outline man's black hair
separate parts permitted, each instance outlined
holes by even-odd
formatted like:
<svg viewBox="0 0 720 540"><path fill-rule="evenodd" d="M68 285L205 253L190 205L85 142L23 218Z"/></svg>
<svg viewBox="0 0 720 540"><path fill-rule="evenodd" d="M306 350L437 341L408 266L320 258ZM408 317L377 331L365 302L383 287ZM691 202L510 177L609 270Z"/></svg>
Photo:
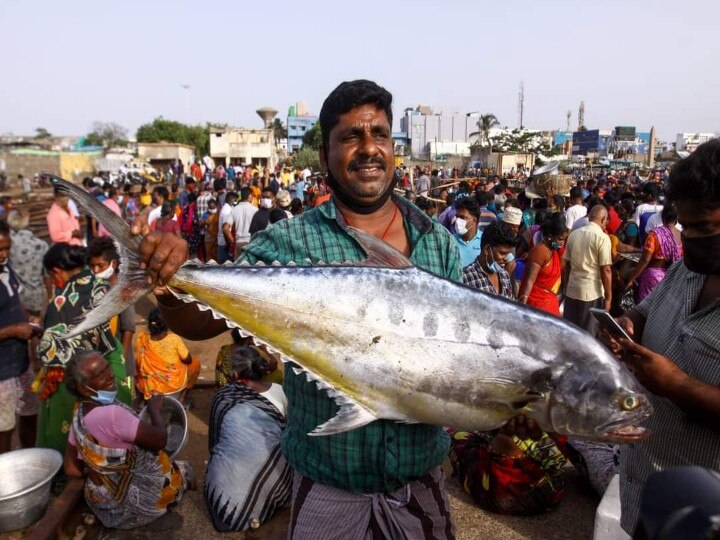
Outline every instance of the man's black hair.
<svg viewBox="0 0 720 540"><path fill-rule="evenodd" d="M479 219L480 213L480 207L476 199L471 197L466 197L456 201L455 206L456 210L464 209L468 211L470 214Z"/></svg>
<svg viewBox="0 0 720 540"><path fill-rule="evenodd" d="M240 191L240 197L241 201L247 201L252 193L251 189L248 187L242 187Z"/></svg>
<svg viewBox="0 0 720 540"><path fill-rule="evenodd" d="M657 200L660 193L660 187L656 184L651 183L647 183L642 187L642 191L646 198L652 200Z"/></svg>
<svg viewBox="0 0 720 540"><path fill-rule="evenodd" d="M117 260L119 261L119 256L113 240L109 237L99 237L97 238L93 238L89 244L87 250L88 259L95 257L102 257L108 261Z"/></svg>
<svg viewBox="0 0 720 540"><path fill-rule="evenodd" d="M345 81L335 88L325 100L320 111L319 121L322 137L323 149L327 155L330 131L339 123L339 117L352 109L362 105L371 104L384 111L387 117L389 125L392 127L393 118L392 113L392 95L384 88L369 80L360 79L352 81Z"/></svg>
<svg viewBox="0 0 720 540"><path fill-rule="evenodd" d="M481 239L481 248L485 248L485 246L497 247L501 246L515 248L519 242L517 235L513 233L513 232L507 224L501 221L496 221L489 224L483 231Z"/></svg>
<svg viewBox="0 0 720 540"><path fill-rule="evenodd" d="M163 197L166 201L167 199L168 201L169 195L168 189L164 186L157 186L153 188L153 193Z"/></svg>
<svg viewBox="0 0 720 540"><path fill-rule="evenodd" d="M477 201L479 206L485 206L487 205L489 200L489 196L487 192L482 189L478 189L476 192L476 197L475 197Z"/></svg>
<svg viewBox="0 0 720 540"><path fill-rule="evenodd" d="M681 201L691 201L699 203L705 207L714 209L720 206L720 139L714 139L699 146L694 153L676 163L672 169L665 187L667 199L674 202Z"/></svg>
<svg viewBox="0 0 720 540"><path fill-rule="evenodd" d="M582 199L582 188L578 186L574 186L570 191L570 197L569 197L571 201L573 200Z"/></svg>
<svg viewBox="0 0 720 540"><path fill-rule="evenodd" d="M237 198L238 194L236 192L232 192L232 191L227 193L225 199L226 203L228 202L235 201ZM242 188L245 189L247 188Z"/></svg>
<svg viewBox="0 0 720 540"><path fill-rule="evenodd" d="M10 228L6 220L0 220L0 236L3 237L8 237L8 239L11 235L10 232Z"/></svg>

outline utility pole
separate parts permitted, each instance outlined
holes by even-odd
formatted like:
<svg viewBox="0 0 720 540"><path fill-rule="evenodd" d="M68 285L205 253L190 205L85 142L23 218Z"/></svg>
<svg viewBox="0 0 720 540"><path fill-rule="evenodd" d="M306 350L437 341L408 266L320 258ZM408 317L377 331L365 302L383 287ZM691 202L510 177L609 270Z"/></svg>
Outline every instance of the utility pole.
<svg viewBox="0 0 720 540"><path fill-rule="evenodd" d="M190 96L189 98L190 90L191 86L188 84L184 84L180 86L185 90L185 104L186 120L186 124L190 125Z"/></svg>
<svg viewBox="0 0 720 540"><path fill-rule="evenodd" d="M578 129L582 129L585 125L585 106L584 101L581 101L580 104L578 114Z"/></svg>
<svg viewBox="0 0 720 540"><path fill-rule="evenodd" d="M524 125L524 83L522 79L519 88L518 99L518 103L519 125L520 129L523 129Z"/></svg>
<svg viewBox="0 0 720 540"><path fill-rule="evenodd" d="M571 121L572 111L570 110L568 110L566 114L566 120L567 118L566 127L566 131L569 132L570 132L571 128Z"/></svg>

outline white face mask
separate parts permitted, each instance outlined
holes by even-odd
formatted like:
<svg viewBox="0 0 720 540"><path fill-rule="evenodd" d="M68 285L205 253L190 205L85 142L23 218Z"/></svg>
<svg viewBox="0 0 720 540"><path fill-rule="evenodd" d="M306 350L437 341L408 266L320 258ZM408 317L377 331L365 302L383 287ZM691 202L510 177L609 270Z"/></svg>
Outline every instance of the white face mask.
<svg viewBox="0 0 720 540"><path fill-rule="evenodd" d="M461 218L456 218L455 221L455 228L458 233L458 234L463 235L467 233L468 231L467 225L468 221Z"/></svg>
<svg viewBox="0 0 720 540"><path fill-rule="evenodd" d="M262 208L269 209L272 207L272 199L266 198L261 198L260 201L260 205Z"/></svg>
<svg viewBox="0 0 720 540"><path fill-rule="evenodd" d="M217 208L213 209L209 209L209 213L212 214L216 214L217 212Z"/></svg>
<svg viewBox="0 0 720 540"><path fill-rule="evenodd" d="M108 280L113 276L114 272L114 268L112 264L110 264L106 269L100 272L94 274L95 277L101 279Z"/></svg>
<svg viewBox="0 0 720 540"><path fill-rule="evenodd" d="M124 195L119 195L117 200L118 204L122 203L124 199Z"/></svg>

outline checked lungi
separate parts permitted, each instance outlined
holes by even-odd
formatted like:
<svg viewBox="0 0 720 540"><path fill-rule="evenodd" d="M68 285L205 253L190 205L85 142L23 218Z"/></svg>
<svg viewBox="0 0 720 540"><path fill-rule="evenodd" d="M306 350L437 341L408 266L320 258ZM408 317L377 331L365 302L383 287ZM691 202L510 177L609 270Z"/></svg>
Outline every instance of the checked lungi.
<svg viewBox="0 0 720 540"><path fill-rule="evenodd" d="M293 482L292 512L290 525L289 538L293 540L340 540L423 539L453 540L455 536L454 525L450 516L450 506L444 487L444 473L440 467L436 467L420 479L409 483L399 490L390 494L358 494L317 483L296 473Z"/></svg>

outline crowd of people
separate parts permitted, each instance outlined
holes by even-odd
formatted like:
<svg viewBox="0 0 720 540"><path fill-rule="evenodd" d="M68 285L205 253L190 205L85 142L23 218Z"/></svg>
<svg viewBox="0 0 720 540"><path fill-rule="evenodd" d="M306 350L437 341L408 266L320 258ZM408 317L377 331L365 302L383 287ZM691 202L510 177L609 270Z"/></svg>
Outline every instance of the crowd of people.
<svg viewBox="0 0 720 540"><path fill-rule="evenodd" d="M494 432L472 433L381 420L351 431L321 438L306 435L337 411L331 398L291 370L279 370L275 358L235 331L232 342L218 353L215 378L219 387L210 413L210 455L203 491L214 526L221 532L258 526L292 501L292 538L349 536L451 538L455 536L440 463L449 456L455 475L480 507L497 513L526 514L548 511L563 501L563 470L569 458L601 495L615 474L621 474L622 525L630 534L636 530L641 489L652 472L688 463L720 471L720 267L720 141L710 141L673 167L642 178L630 170L579 178L569 193L532 196L517 182L518 174L500 175L490 169L467 178L458 170L396 167L392 153L392 95L368 80L340 84L328 97L321 111L323 175L281 166L272 171L254 166L209 167L198 161L186 171L171 167L161 185L114 185L99 178L85 180L84 188L144 235L142 253L150 277L162 285L186 259L259 262L358 261L363 258L347 227L352 226L380 238L427 270L487 293L523 303L571 322L604 342L651 393L655 414L649 421L654 436L644 443L618 446L577 441L542 431L522 414ZM174 506L195 481L187 463L167 458L159 396L173 396L185 402L201 368L181 338L206 339L228 330L223 322L157 287L158 308L148 315L147 330L136 335L133 309L70 340L60 336L115 285L121 261L108 232L58 191L47 215L50 247L27 232L27 216L11 209L0 221L1 345L5 360L0 366L0 452L7 451L17 422L21 445L54 448L66 454L65 474L86 477L86 499L106 527L133 527L148 523ZM617 339L599 326L591 308L608 310L634 340ZM140 420L137 409L148 406L151 422Z"/></svg>

